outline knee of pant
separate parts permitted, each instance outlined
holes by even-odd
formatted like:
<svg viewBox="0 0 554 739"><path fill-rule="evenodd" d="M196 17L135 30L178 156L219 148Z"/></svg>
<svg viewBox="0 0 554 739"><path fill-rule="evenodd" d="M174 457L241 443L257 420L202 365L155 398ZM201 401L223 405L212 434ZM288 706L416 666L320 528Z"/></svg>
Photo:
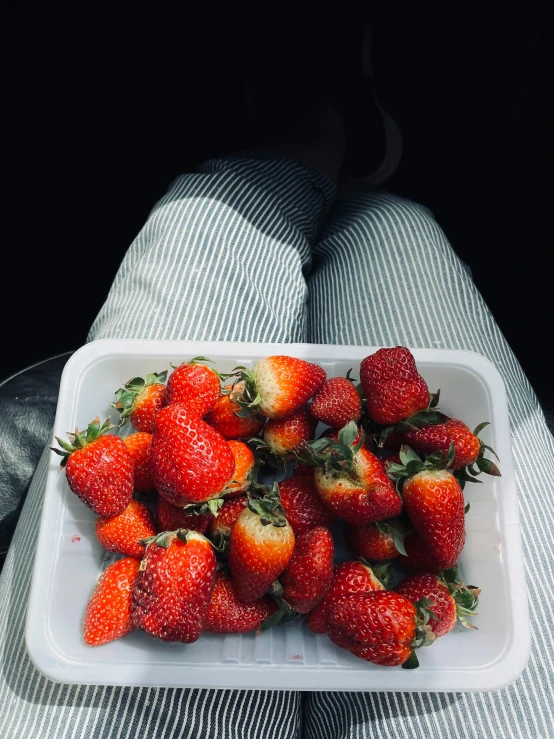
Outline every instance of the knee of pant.
<svg viewBox="0 0 554 739"><path fill-rule="evenodd" d="M392 259L405 257L412 253L420 259L425 252L434 247L434 251L451 251L448 243L429 210L424 206L396 195L385 193L356 194L356 195L336 220L333 229L325 239L331 247L333 242L343 244L352 261L364 261L369 258L379 259L387 256Z"/></svg>

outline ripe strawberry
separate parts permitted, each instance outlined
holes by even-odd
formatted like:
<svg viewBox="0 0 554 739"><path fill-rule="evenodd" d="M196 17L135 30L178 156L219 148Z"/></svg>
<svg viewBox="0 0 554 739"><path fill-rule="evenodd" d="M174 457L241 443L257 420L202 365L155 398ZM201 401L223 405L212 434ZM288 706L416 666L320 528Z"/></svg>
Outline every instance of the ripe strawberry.
<svg viewBox="0 0 554 739"><path fill-rule="evenodd" d="M418 609L408 599L398 593L387 591L378 591L354 595L333 604L329 610L327 621L327 634L336 645L346 649L362 659L384 666L395 666L407 663L408 667L417 667L417 661L412 649L431 641L432 637L427 631L426 640L418 635Z"/></svg>
<svg viewBox="0 0 554 739"><path fill-rule="evenodd" d="M367 357L361 362L360 377L367 404L368 412L372 420L379 424L386 425L395 424L428 407L430 402L430 396L426 383L418 373L413 356L407 348L399 346L395 348L384 348Z"/></svg>
<svg viewBox="0 0 554 739"><path fill-rule="evenodd" d="M478 615L476 611L480 590L471 586L467 587L464 583L460 581L457 568L451 568L442 572L440 576L428 573L420 573L409 576L395 588L395 592L400 593L413 603L418 602L425 598L429 601L428 607L435 615L429 621L429 627L436 637L440 637L448 633L455 625L458 618L462 624L468 628L476 628L467 618Z"/></svg>
<svg viewBox="0 0 554 739"><path fill-rule="evenodd" d="M271 418L285 418L299 409L321 389L326 377L325 371L317 365L292 357L279 355L267 357L259 361L251 372L243 367L236 368L242 370L240 378L245 383L243 397L239 402L244 407L255 408L264 416Z"/></svg>
<svg viewBox="0 0 554 739"><path fill-rule="evenodd" d="M208 612L215 580L216 560L212 546L206 538L197 532L180 530L176 532L164 532L149 540L133 592L133 618L135 625L154 637L167 641L194 642L199 638Z"/></svg>
<svg viewBox="0 0 554 739"><path fill-rule="evenodd" d="M134 478L134 490L138 492L146 492L155 488L150 463L150 451L152 439L152 434L145 432L138 432L125 437L123 440L132 457Z"/></svg>
<svg viewBox="0 0 554 739"><path fill-rule="evenodd" d="M180 365L173 370L169 377L167 388L168 404L177 404L185 406L190 413L202 417L212 409L219 398L221 388L219 374L213 369L202 363L213 361L204 357L197 357L188 362Z"/></svg>
<svg viewBox="0 0 554 739"><path fill-rule="evenodd" d="M136 500L131 500L127 508L121 513L111 517L98 517L95 526L95 533L100 543L106 550L120 553L128 557L134 557L141 559L144 554L145 546L139 541L156 534L156 528L148 506Z"/></svg>
<svg viewBox="0 0 554 739"><path fill-rule="evenodd" d="M233 497L241 494L250 487L253 472L256 460L252 451L246 444L240 441L233 440L229 440L228 443L234 457L235 467L231 482L227 486L225 493L225 497Z"/></svg>
<svg viewBox="0 0 554 739"><path fill-rule="evenodd" d="M103 572L92 595L87 607L84 622L84 641L89 646L99 646L124 636L135 628L132 618L132 592L137 577L140 564L139 560L134 558L124 558L113 563Z"/></svg>
<svg viewBox="0 0 554 739"><path fill-rule="evenodd" d="M232 582L223 572L219 571L216 575L215 584L207 617L204 626L204 631L218 633L242 633L259 629L267 618L277 611L277 606L269 596L265 596L249 604L244 604L238 601L234 592Z"/></svg>
<svg viewBox="0 0 554 739"><path fill-rule="evenodd" d="M113 428L108 418L101 427L98 417L87 428L86 435L76 429L74 434L68 434L70 444L56 437L61 449L51 448L54 452L62 457L61 466L65 467L67 479L70 489L96 514L102 516L113 516L123 512L127 508L133 493L133 464L131 455L121 437L104 434Z"/></svg>
<svg viewBox="0 0 554 739"><path fill-rule="evenodd" d="M440 569L438 563L431 550L416 531L412 531L405 536L403 543L407 555L400 555L397 560L397 564L412 572L419 572L424 571L437 573Z"/></svg>
<svg viewBox="0 0 554 739"><path fill-rule="evenodd" d="M153 430L155 417L158 411L167 404L167 389L165 383L167 376L167 371L147 374L145 378L136 377L128 381L123 388L118 389L115 394L117 402L109 404L121 413L120 426L124 426L129 419L136 431L151 433Z"/></svg>
<svg viewBox="0 0 554 739"><path fill-rule="evenodd" d="M402 541L403 537L403 528L398 520L393 520L361 525L349 523L344 528L344 538L349 551L369 562L377 562L397 557L401 551L405 551Z"/></svg>
<svg viewBox="0 0 554 739"><path fill-rule="evenodd" d="M342 563L335 567L332 581L329 590L322 600L315 606L308 616L308 626L314 633L325 633L327 617L331 605L356 594L386 589L383 582L377 577L371 567L358 561L353 560Z"/></svg>
<svg viewBox="0 0 554 739"><path fill-rule="evenodd" d="M331 438L323 438L304 447L297 455L302 460L318 465L314 475L315 487L325 505L339 517L351 523L362 524L397 516L402 511L402 501L388 477L382 462L364 446L364 435L359 432L354 422L352 422L338 432L335 440Z"/></svg>
<svg viewBox="0 0 554 739"><path fill-rule="evenodd" d="M248 415L241 415L245 410L238 401L243 399L244 382L239 382L234 385L230 384L226 385L223 393L218 399L213 407L205 417L205 421L215 428L227 439L241 439L256 436L264 426L266 419L255 412L251 413L247 411Z"/></svg>
<svg viewBox="0 0 554 739"><path fill-rule="evenodd" d="M232 478L235 464L233 454L226 440L214 429L182 405L173 404L158 412L151 450L151 465L156 486L160 494L175 505L182 505L205 501L218 495Z"/></svg>
<svg viewBox="0 0 554 739"><path fill-rule="evenodd" d="M264 429L263 438L272 453L286 459L293 459L292 452L301 444L313 439L317 423L311 415L308 408L305 406L285 418L269 419Z"/></svg>
<svg viewBox="0 0 554 739"><path fill-rule="evenodd" d="M446 456L452 443L454 447L454 457L450 465L452 470L459 470L465 467L469 467L471 473L475 476L481 472L500 477L500 472L495 464L483 457L486 449L493 451L478 438L478 434L487 424L480 424L473 433L462 421L452 418L441 424L426 426L422 428L410 429L403 433L404 442L418 452L428 454L439 452Z"/></svg>
<svg viewBox="0 0 554 739"><path fill-rule="evenodd" d="M336 429L342 428L351 421L359 422L362 416L362 406L361 397L349 376L350 370L347 377L336 377L327 380L314 398L311 407L311 412L314 418Z"/></svg>
<svg viewBox="0 0 554 739"><path fill-rule="evenodd" d="M453 444L446 458L441 455L433 455L424 462L406 445L401 448L400 455L403 465L389 465L388 474L402 486L402 493L405 509L416 530L429 548L439 567L444 568L452 567L456 562L465 542L465 516L463 492L457 480L446 468L450 464L454 454Z"/></svg>
<svg viewBox="0 0 554 739"><path fill-rule="evenodd" d="M174 531L178 529L190 529L198 532L204 534L212 517L208 514L190 512L185 508L174 505L160 495L156 500L157 514L158 532L170 531Z"/></svg>
<svg viewBox="0 0 554 739"><path fill-rule="evenodd" d="M286 568L292 556L295 542L295 537L292 529L286 520L279 498L277 486L261 499L250 499L248 508L243 511L231 529L228 552L228 562L233 578L233 585L238 600L243 603L251 603L264 595L272 583Z"/></svg>
<svg viewBox="0 0 554 739"><path fill-rule="evenodd" d="M283 588L283 597L293 610L300 613L308 613L324 596L330 587L333 576L334 545L332 536L328 529L321 527L316 527L298 537L296 541L293 556L281 577L281 581Z"/></svg>
<svg viewBox="0 0 554 739"><path fill-rule="evenodd" d="M246 494L238 497L225 500L217 515L211 518L208 526L207 533L217 544L219 540L229 537L232 528L234 524L246 507L248 503Z"/></svg>
<svg viewBox="0 0 554 739"><path fill-rule="evenodd" d="M313 476L313 468L311 468L311 476L302 476L289 478L279 483L279 492L282 504L286 517L294 532L295 536L299 536L318 526L328 526L334 521L334 515L322 502L316 491Z"/></svg>

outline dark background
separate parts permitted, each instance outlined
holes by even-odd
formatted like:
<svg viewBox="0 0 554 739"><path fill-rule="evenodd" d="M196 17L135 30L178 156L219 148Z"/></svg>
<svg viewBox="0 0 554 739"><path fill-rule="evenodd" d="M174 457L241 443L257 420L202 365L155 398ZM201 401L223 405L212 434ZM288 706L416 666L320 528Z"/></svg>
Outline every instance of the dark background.
<svg viewBox="0 0 554 739"><path fill-rule="evenodd" d="M208 8L203 18L190 19L185 10L115 18L113 11L78 17L25 7L6 11L3 48L4 176L2 324L4 345L0 379L34 361L82 345L126 249L172 178L206 159L253 143L244 103L245 78L283 110L294 109L294 88L316 89L329 73L346 76L357 55L363 22L372 21L374 45L373 66L384 102L401 125L405 148L401 167L386 187L430 206L459 255L471 266L475 280L543 401L554 407L551 377L553 322L551 275L547 265L552 251L551 118L550 42L540 15L530 9L494 18L426 18L423 13L410 19L369 6L324 4L306 20L282 9L266 20L244 11Z"/></svg>

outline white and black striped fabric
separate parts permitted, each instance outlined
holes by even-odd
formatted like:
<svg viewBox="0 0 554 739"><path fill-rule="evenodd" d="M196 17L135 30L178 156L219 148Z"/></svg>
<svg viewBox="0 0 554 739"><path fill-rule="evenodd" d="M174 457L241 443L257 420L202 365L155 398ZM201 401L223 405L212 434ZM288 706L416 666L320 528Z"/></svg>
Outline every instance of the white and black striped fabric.
<svg viewBox="0 0 554 739"><path fill-rule="evenodd" d="M330 215L336 189L322 174L285 158L265 154L210 161L196 174L181 176L157 205L126 255L107 300L91 330L89 340L112 337L206 340L299 341L472 349L491 359L502 373L508 388L528 580L533 637L532 657L523 677L508 689L488 694L424 694L240 692L57 685L39 675L26 655L23 636L25 612L45 475L45 463L39 465L0 580L0 738L5 739L126 739L137 737L211 739L255 739L300 737L310 739L455 737L459 739L503 738L548 739L554 736L552 713L554 689L554 550L552 545L554 444L532 389L469 276L426 208L387 194L351 194L340 199Z"/></svg>

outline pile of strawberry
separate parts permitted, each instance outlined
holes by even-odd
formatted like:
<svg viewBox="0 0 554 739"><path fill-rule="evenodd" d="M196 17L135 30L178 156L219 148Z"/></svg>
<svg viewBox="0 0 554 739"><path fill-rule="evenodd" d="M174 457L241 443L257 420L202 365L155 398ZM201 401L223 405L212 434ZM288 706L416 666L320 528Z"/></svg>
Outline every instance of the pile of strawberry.
<svg viewBox="0 0 554 739"><path fill-rule="evenodd" d="M84 639L91 646L103 645L138 628L163 641L194 642L202 632L229 633L264 630L293 619L306 619L309 628L363 659L380 665L416 667L415 650L450 632L457 620L470 627L469 617L476 614L478 590L459 581L457 562L465 541L463 486L483 472L499 476L498 467L484 455L489 448L473 432L459 419L448 418L437 409L439 397L430 393L408 348L381 349L361 362L358 387L349 376L327 379L322 367L289 356L270 356L259 361L251 371L239 366L231 375L221 375L201 356L166 372L133 379L117 391L113 406L120 411L120 428L130 422L136 431L124 437L109 432L116 427L95 419L84 432L69 433L69 443L57 438L70 489L97 515L96 534L104 549L124 555L104 570L85 612ZM342 536L354 558L334 565L335 549L334 535ZM275 467L293 474L270 488L261 483ZM391 561L396 571L411 573L391 590ZM314 438L319 423L328 426L318 439Z"/></svg>

